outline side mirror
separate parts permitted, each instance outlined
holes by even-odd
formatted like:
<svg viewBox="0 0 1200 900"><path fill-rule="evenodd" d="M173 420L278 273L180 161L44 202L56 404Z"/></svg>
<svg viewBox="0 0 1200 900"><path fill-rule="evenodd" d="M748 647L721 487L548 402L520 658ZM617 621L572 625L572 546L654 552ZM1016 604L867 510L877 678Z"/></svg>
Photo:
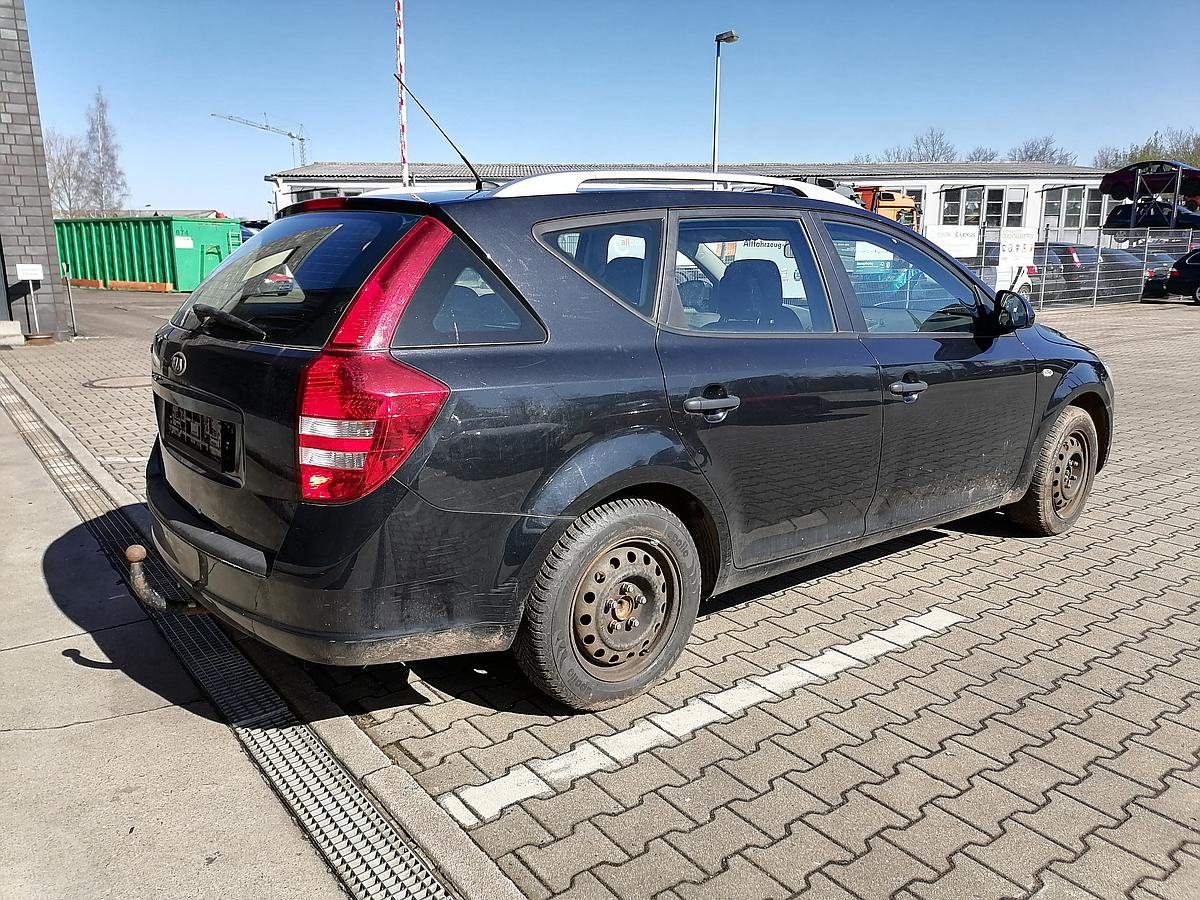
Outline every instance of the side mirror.
<svg viewBox="0 0 1200 900"><path fill-rule="evenodd" d="M1035 311L1029 300L1020 293L1006 290L1001 290L996 293L995 303L994 322L999 332L1005 333L1028 327L1034 323L1035 317Z"/></svg>

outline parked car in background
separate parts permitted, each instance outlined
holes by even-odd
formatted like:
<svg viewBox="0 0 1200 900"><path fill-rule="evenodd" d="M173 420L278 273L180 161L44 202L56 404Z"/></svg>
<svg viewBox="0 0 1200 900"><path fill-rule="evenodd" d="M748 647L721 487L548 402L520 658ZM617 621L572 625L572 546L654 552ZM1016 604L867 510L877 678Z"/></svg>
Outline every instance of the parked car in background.
<svg viewBox="0 0 1200 900"><path fill-rule="evenodd" d="M1147 190L1157 193L1173 193L1178 184L1181 196L1194 197L1200 196L1200 170L1181 162L1167 160L1140 161L1106 174L1101 181L1100 190L1120 202L1134 197L1140 190L1143 194Z"/></svg>
<svg viewBox="0 0 1200 900"><path fill-rule="evenodd" d="M999 266L999 242L989 241L984 243L984 256L961 258L962 264L978 274L983 281L997 290L1012 290L1034 301L1050 302L1058 298L1067 285L1062 274L1062 266L1055 257L1001 272Z"/></svg>
<svg viewBox="0 0 1200 900"><path fill-rule="evenodd" d="M1143 299L1167 297L1169 273L1175 261L1175 256L1164 251L1156 250L1145 251L1145 288L1143 292ZM1134 249L1129 252L1139 257L1138 250Z"/></svg>
<svg viewBox="0 0 1200 900"><path fill-rule="evenodd" d="M1090 302L1094 296L1103 301L1134 300L1140 298L1144 285L1145 276L1141 258L1127 251L1113 248L1099 250L1095 247L1069 242L1038 243L1035 248L1035 262L1039 265L1051 266L1056 260L1061 266L1063 286L1056 299L1065 302Z"/></svg>
<svg viewBox="0 0 1200 900"><path fill-rule="evenodd" d="M1129 203L1113 207L1108 214L1103 227L1109 229L1171 228L1183 229L1200 229L1200 212L1193 211L1182 205L1178 207L1176 216L1173 223L1171 205L1163 201L1142 201L1136 204Z"/></svg>
<svg viewBox="0 0 1200 900"><path fill-rule="evenodd" d="M1200 304L1200 250L1195 250L1175 262L1168 274L1167 290L1169 295L1189 296L1195 303Z"/></svg>
<svg viewBox="0 0 1200 900"><path fill-rule="evenodd" d="M322 663L354 666L513 648L524 672L546 693L572 708L603 709L643 692L672 668L687 643L701 599L814 562L985 510L1004 509L1014 525L1033 535L1062 534L1079 518L1112 437L1113 388L1104 363L1088 348L1038 323L1026 298L992 290L920 234L818 188L791 194L687 189L584 189L602 173L559 173L516 180L492 191L318 199L288 207L199 287L152 340L153 388L159 435L145 474L154 545L184 590L223 621L291 654Z"/></svg>

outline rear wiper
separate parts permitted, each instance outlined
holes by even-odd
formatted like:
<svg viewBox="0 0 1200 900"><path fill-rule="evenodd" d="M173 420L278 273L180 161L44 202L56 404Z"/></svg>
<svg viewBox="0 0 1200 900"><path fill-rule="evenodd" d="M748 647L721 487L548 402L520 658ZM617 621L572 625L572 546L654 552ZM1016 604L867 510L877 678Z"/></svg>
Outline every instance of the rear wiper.
<svg viewBox="0 0 1200 900"><path fill-rule="evenodd" d="M226 311L203 303L197 303L192 306L192 311L196 316L202 326L211 321L243 333L259 340L267 338L267 332L250 322Z"/></svg>

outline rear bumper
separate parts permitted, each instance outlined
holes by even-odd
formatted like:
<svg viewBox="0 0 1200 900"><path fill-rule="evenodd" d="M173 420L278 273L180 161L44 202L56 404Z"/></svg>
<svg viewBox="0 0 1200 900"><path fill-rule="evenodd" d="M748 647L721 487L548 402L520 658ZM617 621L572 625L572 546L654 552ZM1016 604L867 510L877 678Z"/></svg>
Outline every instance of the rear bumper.
<svg viewBox="0 0 1200 900"><path fill-rule="evenodd" d="M173 492L156 466L157 449L146 474L153 543L171 572L190 595L225 622L293 656L327 665L367 665L508 649L515 637L522 611L516 588L516 576L504 564L504 549L511 530L525 518L443 512L400 487L396 506L367 539L333 564L302 565L304 541L287 543L273 556L228 537L184 504ZM301 506L292 525L307 533L340 534L335 511ZM446 537L456 538L448 549ZM322 524L327 513L334 519Z"/></svg>

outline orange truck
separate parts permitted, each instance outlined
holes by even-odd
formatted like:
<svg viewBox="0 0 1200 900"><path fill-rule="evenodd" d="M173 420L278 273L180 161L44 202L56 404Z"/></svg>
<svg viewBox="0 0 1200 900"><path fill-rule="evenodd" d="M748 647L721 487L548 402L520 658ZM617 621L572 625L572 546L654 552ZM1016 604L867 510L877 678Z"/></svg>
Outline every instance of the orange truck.
<svg viewBox="0 0 1200 900"><path fill-rule="evenodd" d="M855 186L854 191L866 209L915 229L920 227L920 207L915 199L895 190L886 190L878 186Z"/></svg>

